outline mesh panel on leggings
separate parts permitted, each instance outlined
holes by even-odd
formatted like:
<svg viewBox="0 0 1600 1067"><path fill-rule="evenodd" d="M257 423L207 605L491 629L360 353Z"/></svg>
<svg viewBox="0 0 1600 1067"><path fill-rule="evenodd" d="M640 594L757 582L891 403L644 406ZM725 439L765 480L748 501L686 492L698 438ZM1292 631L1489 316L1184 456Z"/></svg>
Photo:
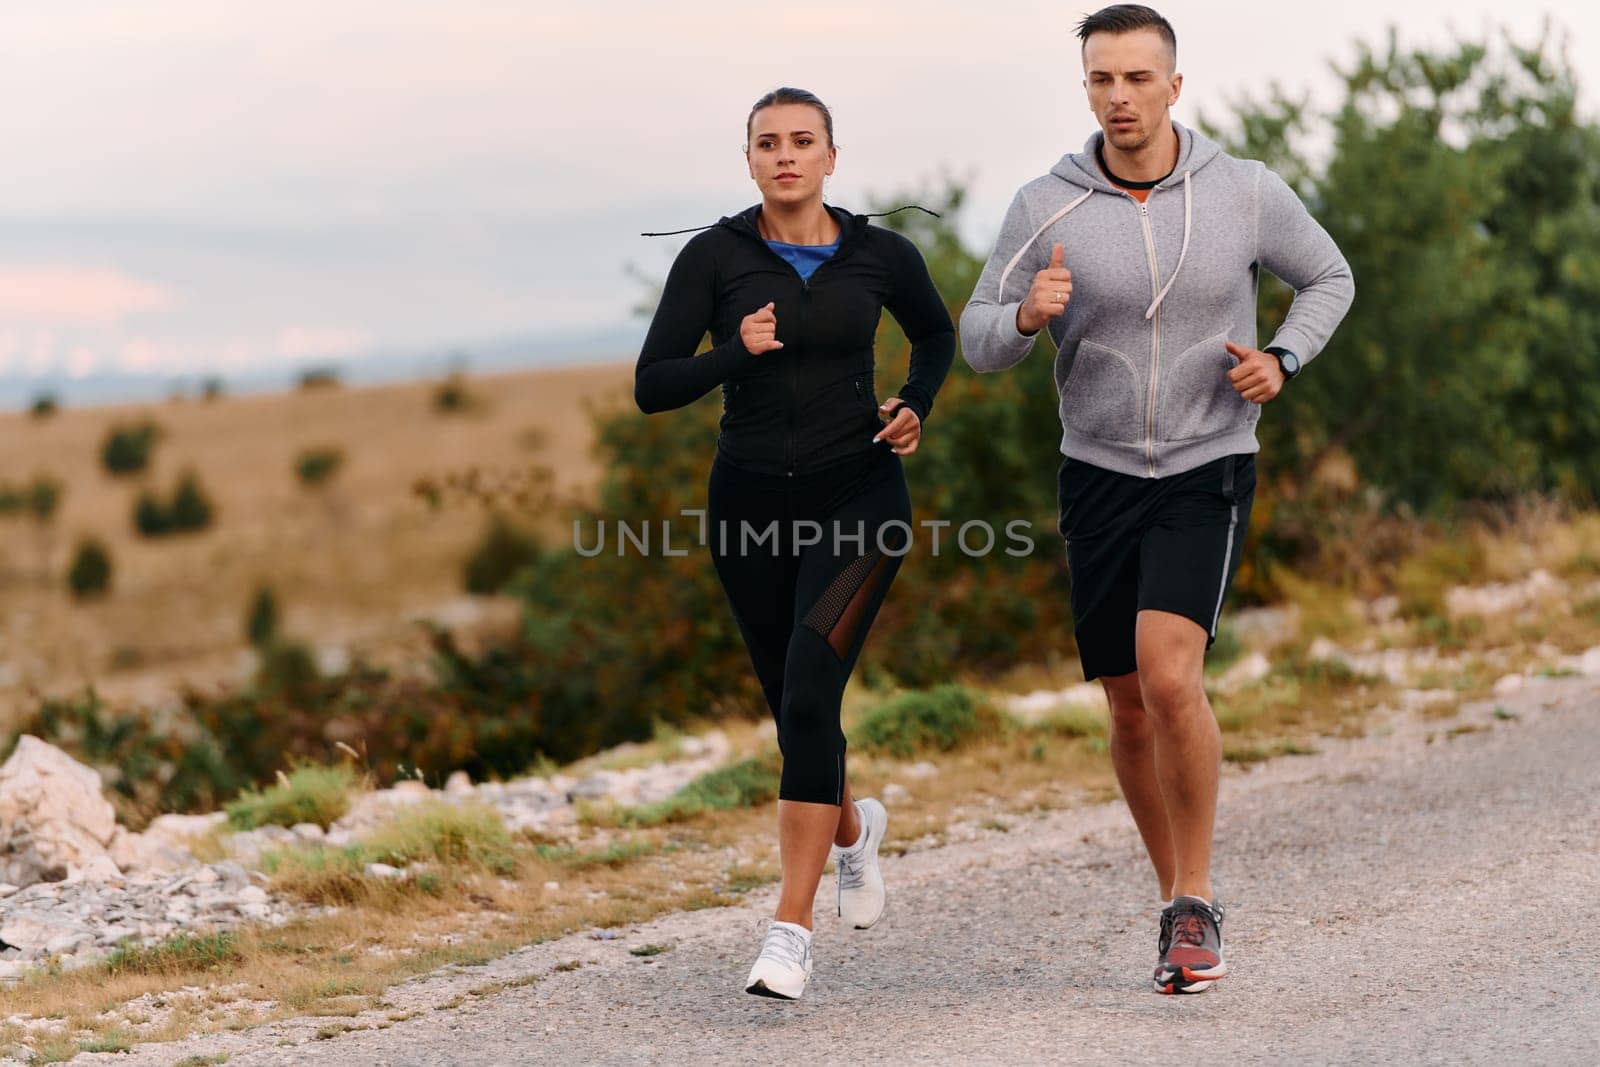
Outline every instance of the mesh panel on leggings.
<svg viewBox="0 0 1600 1067"><path fill-rule="evenodd" d="M806 627L825 637L836 654L843 658L853 642L860 614L871 595L873 580L887 557L881 553L876 552L854 559L839 573L807 613L803 621Z"/></svg>

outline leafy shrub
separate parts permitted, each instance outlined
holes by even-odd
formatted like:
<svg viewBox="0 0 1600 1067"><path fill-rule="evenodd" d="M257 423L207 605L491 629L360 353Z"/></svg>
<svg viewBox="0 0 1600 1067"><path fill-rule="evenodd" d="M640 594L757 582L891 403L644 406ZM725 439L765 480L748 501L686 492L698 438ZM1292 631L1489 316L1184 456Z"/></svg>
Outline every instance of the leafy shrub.
<svg viewBox="0 0 1600 1067"><path fill-rule="evenodd" d="M29 411L30 415L37 419L47 418L57 413L59 409L59 401L53 393L44 393L35 397L30 406Z"/></svg>
<svg viewBox="0 0 1600 1067"><path fill-rule="evenodd" d="M270 586L264 585L257 590L246 618L246 634L249 644L259 650L268 647L278 634L279 616L276 595Z"/></svg>
<svg viewBox="0 0 1600 1067"><path fill-rule="evenodd" d="M31 516L39 523L48 523L53 517L59 506L63 493L63 485L59 480L47 474L38 474L27 488L26 507Z"/></svg>
<svg viewBox="0 0 1600 1067"><path fill-rule="evenodd" d="M130 426L122 425L113 426L109 431L102 447L102 465L112 476L122 476L141 472L147 469L151 452L162 432L154 422L147 420L139 424Z"/></svg>
<svg viewBox="0 0 1600 1067"><path fill-rule="evenodd" d="M435 388L433 395L433 406L436 412L443 414L463 413L478 405L477 399L468 388L465 377L459 374L453 374Z"/></svg>
<svg viewBox="0 0 1600 1067"><path fill-rule="evenodd" d="M464 584L467 591L476 594L493 594L503 589L518 572L539 558L540 546L537 538L519 529L503 515L497 513L491 519L488 528L478 546L468 558L464 567Z"/></svg>
<svg viewBox="0 0 1600 1067"><path fill-rule="evenodd" d="M622 825L651 826L686 820L705 812L757 806L778 798L780 763L775 756L748 759L704 774L664 800L654 804L625 810L618 815L617 821Z"/></svg>
<svg viewBox="0 0 1600 1067"><path fill-rule="evenodd" d="M169 503L164 503L157 494L149 490L143 490L135 501L134 518L135 529L144 537L156 537L204 529L212 523L215 509L195 473L190 471L181 476Z"/></svg>
<svg viewBox="0 0 1600 1067"><path fill-rule="evenodd" d="M929 750L950 751L981 735L997 733L1002 727L1002 720L982 696L963 686L948 684L926 691L902 693L872 710L860 722L855 732L857 745L869 753L881 753L904 759Z"/></svg>
<svg viewBox="0 0 1600 1067"><path fill-rule="evenodd" d="M311 390L325 388L335 388L341 385L341 377L339 369L335 366L304 367L298 377L298 387L303 390Z"/></svg>
<svg viewBox="0 0 1600 1067"><path fill-rule="evenodd" d="M322 485L332 479L342 466L345 454L339 448L330 446L305 450L297 458L295 466L296 475L303 487L314 488Z"/></svg>
<svg viewBox="0 0 1600 1067"><path fill-rule="evenodd" d="M212 733L202 728L187 714L149 709L115 709L106 705L92 689L78 698L45 700L16 724L16 732L2 750L8 755L19 735L30 734L61 748L98 771L124 822L136 827L163 810L213 810L254 777L271 775L270 767L261 775L246 776Z"/></svg>
<svg viewBox="0 0 1600 1067"><path fill-rule="evenodd" d="M516 852L512 838L498 812L481 801L455 802L430 798L403 807L362 842L372 861L398 866L425 861L504 875L512 873L516 865Z"/></svg>
<svg viewBox="0 0 1600 1067"><path fill-rule="evenodd" d="M260 658L254 678L255 690L270 698L305 699L313 692L320 677L313 652L305 643L274 637L258 648Z"/></svg>
<svg viewBox="0 0 1600 1067"><path fill-rule="evenodd" d="M148 537L155 537L164 535L171 531L171 520L168 510L153 492L146 490L141 492L136 500L134 512L135 529L142 535Z"/></svg>
<svg viewBox="0 0 1600 1067"><path fill-rule="evenodd" d="M361 777L348 763L333 765L300 764L272 786L263 790L247 789L225 806L229 825L235 830L248 830L267 825L291 827L300 823L314 823L326 829L349 810L351 794L361 786Z"/></svg>
<svg viewBox="0 0 1600 1067"><path fill-rule="evenodd" d="M194 531L204 529L212 523L214 506L205 492L196 474L191 471L182 475L174 493L169 513L172 527L176 531Z"/></svg>
<svg viewBox="0 0 1600 1067"><path fill-rule="evenodd" d="M73 595L79 599L89 599L102 596L109 591L112 575L112 564L109 551L103 543L97 539L90 538L81 542L76 551L68 573L68 583Z"/></svg>
<svg viewBox="0 0 1600 1067"><path fill-rule="evenodd" d="M123 945L116 948L101 965L109 975L157 975L178 974L212 969L244 959L237 943L237 936L232 930L202 934L181 933L151 945Z"/></svg>

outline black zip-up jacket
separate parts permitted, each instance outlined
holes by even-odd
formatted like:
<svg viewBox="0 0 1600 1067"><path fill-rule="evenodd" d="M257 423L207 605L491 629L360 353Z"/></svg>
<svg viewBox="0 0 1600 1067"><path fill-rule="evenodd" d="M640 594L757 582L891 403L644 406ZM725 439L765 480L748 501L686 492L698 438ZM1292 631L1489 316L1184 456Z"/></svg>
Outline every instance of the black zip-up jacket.
<svg viewBox="0 0 1600 1067"><path fill-rule="evenodd" d="M868 223L867 217L828 207L841 228L840 248L804 282L794 267L768 246L755 226L760 205L722 219L689 241L673 263L636 367L635 400L646 414L686 406L721 384L724 404L718 452L736 466L761 473L796 474L890 445L871 441L882 426L874 386L874 337L882 309L888 309L911 342L910 374L897 396L925 422L954 356L956 331L916 245L900 234ZM758 355L749 353L738 334L741 320L770 302L775 304L776 338L784 347ZM698 356L693 353L709 329L714 347Z"/></svg>

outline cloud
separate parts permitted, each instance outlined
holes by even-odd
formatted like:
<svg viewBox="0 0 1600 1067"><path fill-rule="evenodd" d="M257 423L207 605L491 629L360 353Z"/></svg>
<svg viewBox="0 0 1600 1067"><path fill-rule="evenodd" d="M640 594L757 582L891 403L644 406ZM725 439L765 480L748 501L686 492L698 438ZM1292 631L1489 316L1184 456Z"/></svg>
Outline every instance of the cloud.
<svg viewBox="0 0 1600 1067"><path fill-rule="evenodd" d="M130 315L168 310L178 303L173 293L161 285L135 278L115 269L62 266L0 266L0 318L15 321L104 325L116 323Z"/></svg>

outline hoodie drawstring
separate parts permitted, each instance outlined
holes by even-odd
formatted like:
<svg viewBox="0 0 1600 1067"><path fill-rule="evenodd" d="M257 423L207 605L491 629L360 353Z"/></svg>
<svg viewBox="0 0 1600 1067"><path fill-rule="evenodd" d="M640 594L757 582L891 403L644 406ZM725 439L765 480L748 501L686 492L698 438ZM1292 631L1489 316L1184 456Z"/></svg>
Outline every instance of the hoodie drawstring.
<svg viewBox="0 0 1600 1067"><path fill-rule="evenodd" d="M1025 253L1044 231L1053 225L1085 201L1093 194L1094 190L1090 189L1055 213L1024 242L1006 265L1001 274L998 287L997 302L1003 303L1005 286L1010 274Z"/></svg>
<svg viewBox="0 0 1600 1067"><path fill-rule="evenodd" d="M1184 234L1179 259L1173 273L1157 295L1145 314L1147 320L1153 318L1165 297L1170 290L1182 266L1190 240L1192 213L1192 197L1191 172L1186 169L1184 176L1185 217L1184 222Z"/></svg>

